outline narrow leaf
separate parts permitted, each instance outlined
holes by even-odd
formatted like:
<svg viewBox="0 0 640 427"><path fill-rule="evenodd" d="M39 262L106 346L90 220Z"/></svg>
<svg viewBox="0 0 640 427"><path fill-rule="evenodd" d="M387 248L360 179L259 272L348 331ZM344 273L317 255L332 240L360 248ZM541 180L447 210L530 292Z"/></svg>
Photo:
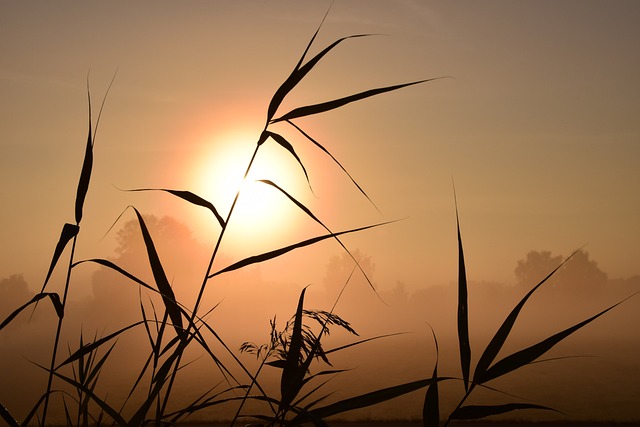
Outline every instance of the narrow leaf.
<svg viewBox="0 0 640 427"><path fill-rule="evenodd" d="M300 107L293 110L278 118L272 120L271 123L279 122L321 113L338 108L350 103L371 97L380 94L400 89L406 87L438 79L436 78L432 78L396 85L368 90L342 98L318 104Z"/></svg>
<svg viewBox="0 0 640 427"><path fill-rule="evenodd" d="M468 296L466 270L464 258L464 254L461 236L457 204L456 198L456 220L458 247L458 258L459 262L458 281L458 306L457 313L458 337L460 353L461 367L464 383L465 391L469 391L469 380L470 372L471 352L469 335L468 312ZM455 187L454 189L454 200L455 198Z"/></svg>
<svg viewBox="0 0 640 427"><path fill-rule="evenodd" d="M69 241L77 235L79 231L79 226L67 223L65 223L61 232L61 234L56 246L49 269L42 287L41 292L44 291L52 273L60 257Z"/></svg>
<svg viewBox="0 0 640 427"><path fill-rule="evenodd" d="M315 409L310 412L319 418L323 418L360 408L366 407L390 400L428 386L435 382L450 378L429 378L382 389L339 401L324 407Z"/></svg>
<svg viewBox="0 0 640 427"><path fill-rule="evenodd" d="M315 145L329 156L342 170L349 178L352 182L357 188L367 199L374 207L380 214L380 211L376 205L359 184L355 180L343 166L326 148L313 138L301 129L301 128L291 121L287 120L287 122L299 131L304 136Z"/></svg>
<svg viewBox="0 0 640 427"><path fill-rule="evenodd" d="M302 385L300 375L300 361L303 344L302 327L302 323L304 299L306 288L304 288L301 293L295 315L293 329L285 363L281 377L281 397L283 405L288 406L299 391Z"/></svg>
<svg viewBox="0 0 640 427"><path fill-rule="evenodd" d="M278 89L274 95L268 107L267 122L271 120L285 97L311 70L325 55L343 41L347 39L361 37L369 36L369 34L362 34L343 37L335 41L324 49L314 57L301 67L303 59L317 34L317 30L308 45L300 61L296 66L292 73Z"/></svg>
<svg viewBox="0 0 640 427"><path fill-rule="evenodd" d="M311 245L327 239L342 235L361 231L395 222L394 220L380 223L339 232L326 234L312 238L284 247L257 255L246 258L224 268L208 276L208 278L212 278L223 273L232 271L254 264L264 262L283 255L293 250Z"/></svg>
<svg viewBox="0 0 640 427"><path fill-rule="evenodd" d="M119 425L123 427L127 427L128 424L126 422L118 412L110 406L103 400L97 396L94 392L84 385L55 371L51 371L39 365L37 365L50 372L54 375L73 386L77 389L82 391L88 395L95 403L99 405L101 409L105 412Z"/></svg>
<svg viewBox="0 0 640 427"><path fill-rule="evenodd" d="M326 230L330 233L333 232L321 221L303 204L296 199L286 191L276 184L269 180L259 180L257 181L271 186L277 189L282 193L300 209L311 218L319 224ZM347 253L355 263L356 265L367 281L369 285L379 298L380 297L375 288L372 282L358 261L347 247L343 243L336 235L335 237L336 240L340 245Z"/></svg>
<svg viewBox="0 0 640 427"><path fill-rule="evenodd" d="M539 409L556 411L552 408L535 404L519 403L510 403L512 404L494 405L471 405L460 407L451 414L450 418L462 420L477 419L489 416L497 415L521 409Z"/></svg>
<svg viewBox="0 0 640 427"><path fill-rule="evenodd" d="M183 330L181 313L176 301L174 293L164 271L156 250L152 239L144 221L141 215L136 208L133 208L137 216L147 251L149 261L156 284L161 295L167 311L171 319L177 334L181 335Z"/></svg>
<svg viewBox="0 0 640 427"><path fill-rule="evenodd" d="M135 276L108 260L102 259L88 259L86 260L82 260L74 263L71 267L76 267L76 266L86 262L93 262L114 270L142 286L147 289L154 292L158 292L158 291Z"/></svg>
<svg viewBox="0 0 640 427"><path fill-rule="evenodd" d="M525 304L534 292L540 288L550 278L570 259L578 252L575 251L552 271L526 294L514 308L504 321L492 339L485 349L478 362L475 369L473 382L478 383L484 382L483 378L487 370L498 354L505 342L516 321L519 314Z"/></svg>
<svg viewBox="0 0 640 427"><path fill-rule="evenodd" d="M61 302L58 294L54 293L38 293L30 300L17 309L12 312L0 325L0 330L7 326L17 315L30 305L36 303L44 298L49 297L59 318L62 318L64 315L64 309Z"/></svg>
<svg viewBox="0 0 640 427"><path fill-rule="evenodd" d="M293 147L285 138L278 134L269 131L265 131L267 135L277 142L280 145L288 151L296 160L301 167L303 171L308 184L311 189L311 185L310 180L307 172L301 160L296 153Z"/></svg>
<svg viewBox="0 0 640 427"><path fill-rule="evenodd" d="M440 419L439 406L439 397L438 382L435 381L427 387L427 389L423 406L423 427L438 427ZM436 380L438 376L437 370L438 368L439 350L437 338L434 331L430 326L433 336L436 349L436 359L432 376L432 379Z"/></svg>
<svg viewBox="0 0 640 427"><path fill-rule="evenodd" d="M81 173L78 184L75 205L75 216L76 224L80 224L83 213L83 207L89 185L93 163L93 151L92 128L91 101L87 80L88 112L88 122L89 120L87 143L86 142L85 153Z"/></svg>
<svg viewBox="0 0 640 427"><path fill-rule="evenodd" d="M19 424L6 408L0 402L0 415L10 427L19 427Z"/></svg>
<svg viewBox="0 0 640 427"><path fill-rule="evenodd" d="M485 382L513 371L527 364L532 362L544 354L561 341L573 333L624 302L640 292L637 292L593 316L542 341L525 349L512 354L499 361L488 370L485 375L481 377L481 381Z"/></svg>
<svg viewBox="0 0 640 427"><path fill-rule="evenodd" d="M406 334L401 332L399 333L393 333L382 335L361 340L354 342L338 347L328 350L324 351L324 354L327 355L334 352L339 351L355 346L371 341L384 338Z"/></svg>
<svg viewBox="0 0 640 427"><path fill-rule="evenodd" d="M142 189L128 189L123 191L135 192L148 191L162 191L167 192L173 195L191 203L195 205L203 207L209 209L213 214L216 218L220 226L223 228L225 227L225 221L219 213L213 204L205 199L189 191L177 190L166 189L160 188L144 188Z"/></svg>
<svg viewBox="0 0 640 427"><path fill-rule="evenodd" d="M146 322L146 320L142 320L134 323L123 328L109 335L91 343L81 346L77 351L72 354L65 360L58 365L55 369L57 370L64 366L73 362L92 352L107 342L117 337L126 331Z"/></svg>

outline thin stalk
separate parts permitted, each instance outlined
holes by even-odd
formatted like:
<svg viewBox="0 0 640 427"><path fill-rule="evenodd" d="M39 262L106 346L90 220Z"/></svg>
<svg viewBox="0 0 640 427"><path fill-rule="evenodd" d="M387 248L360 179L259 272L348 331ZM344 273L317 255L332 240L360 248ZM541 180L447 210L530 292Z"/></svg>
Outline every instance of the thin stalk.
<svg viewBox="0 0 640 427"><path fill-rule="evenodd" d="M63 320L64 317L59 317L58 320L54 344L52 354L46 391L41 426L46 426L46 419L51 391L53 379L53 373L55 368L55 364ZM62 302L63 314L65 306L69 288L73 262L76 243L77 241L77 234L73 239L70 258L66 278Z"/></svg>
<svg viewBox="0 0 640 427"><path fill-rule="evenodd" d="M239 199L241 187L239 187L236 193L228 213L224 224L222 227L207 267L190 319L188 328L190 329L195 320L199 306L201 302L209 277L210 272L218 252L223 238L231 217L233 213L238 199ZM176 350L179 352L167 389L162 406L162 414L165 411L181 359L187 340L181 341ZM257 154L261 144L258 143L253 153L245 172L242 183L247 178Z"/></svg>

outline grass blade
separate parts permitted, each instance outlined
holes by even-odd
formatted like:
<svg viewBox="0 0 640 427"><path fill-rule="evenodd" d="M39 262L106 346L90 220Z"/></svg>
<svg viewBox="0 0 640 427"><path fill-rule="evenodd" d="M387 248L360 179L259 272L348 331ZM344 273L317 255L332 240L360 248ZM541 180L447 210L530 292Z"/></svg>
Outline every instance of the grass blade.
<svg viewBox="0 0 640 427"><path fill-rule="evenodd" d="M53 305L57 315L60 319L64 317L64 309L57 293L47 293L43 292L43 293L36 294L33 298L11 313L0 325L0 330L7 326L18 314L30 305L36 303L44 298L49 297Z"/></svg>
<svg viewBox="0 0 640 427"><path fill-rule="evenodd" d="M534 361L548 351L562 340L591 322L639 293L637 292L593 316L542 341L525 349L512 354L499 361L488 370L485 375L481 377L482 383L506 374Z"/></svg>
<svg viewBox="0 0 640 427"><path fill-rule="evenodd" d="M97 396L94 392L82 384L55 371L51 371L53 375L72 385L76 389L80 390L89 396L90 396L93 401L100 406L101 409L106 413L119 425L123 427L127 427L127 424L120 414L103 400ZM39 365L42 369L49 370Z"/></svg>
<svg viewBox="0 0 640 427"><path fill-rule="evenodd" d="M370 34L360 34L343 37L335 41L320 52L303 66L300 66L308 50L316 36L320 27L319 27L309 43L300 61L296 66L292 73L278 89L274 95L268 107L267 122L271 121L278 108L286 96L311 70L325 55L343 41L348 39L362 37L370 36Z"/></svg>
<svg viewBox="0 0 640 427"><path fill-rule="evenodd" d="M79 226L73 224L65 223L61 232L61 234L56 246L49 269L42 287L41 292L44 292L49 279L61 255L69 241L76 236L79 232Z"/></svg>
<svg viewBox="0 0 640 427"><path fill-rule="evenodd" d="M504 344L520 312L533 293L538 289L564 265L578 251L575 251L552 271L526 294L514 308L507 317L485 349L478 362L475 369L473 382L478 383L485 382L482 379Z"/></svg>
<svg viewBox="0 0 640 427"><path fill-rule="evenodd" d="M398 333L392 333L373 337L361 340L344 345L328 350L324 351L324 354L327 355L331 353L339 351L355 346L371 341L384 338L406 334L403 332Z"/></svg>
<svg viewBox="0 0 640 427"><path fill-rule="evenodd" d="M0 415L10 427L20 427L20 425L5 407L5 406L0 403Z"/></svg>
<svg viewBox="0 0 640 427"><path fill-rule="evenodd" d="M296 153L293 147L285 138L278 134L269 131L265 131L268 137L270 137L289 152L296 160L301 167L303 171L308 184L311 189L311 183L307 171L298 155Z"/></svg>
<svg viewBox="0 0 640 427"><path fill-rule="evenodd" d="M286 191L276 184L269 180L259 180L257 181L271 186L277 189L283 194L291 201L300 209L311 218L319 224L326 230L330 233L333 233L329 228L312 213L307 207L292 196ZM367 281L369 285L376 295L381 299L372 282L358 261L348 248L344 244L336 235L335 239L351 258L354 262Z"/></svg>
<svg viewBox="0 0 640 427"><path fill-rule="evenodd" d="M89 120L87 143L86 142L85 153L81 173L78 184L75 203L75 216L76 224L80 224L83 213L83 207L89 185L93 163L93 150L92 127L91 101L87 78L88 113L88 122Z"/></svg>
<svg viewBox="0 0 640 427"><path fill-rule="evenodd" d="M468 310L468 294L466 272L463 247L460 229L457 201L454 187L454 195L456 214L456 222L458 246L458 257L459 261L458 276L458 304L457 313L458 337L460 353L461 367L465 389L465 391L469 391L469 383L471 356L471 351L469 335Z"/></svg>
<svg viewBox="0 0 640 427"><path fill-rule="evenodd" d="M312 238L284 247L257 255L246 258L224 268L208 276L209 279L221 274L239 269L247 266L253 264L264 262L283 255L293 250L311 245L330 238L334 238L341 235L357 232L389 224L396 221L387 221L384 222L358 228L323 235Z"/></svg>
<svg viewBox="0 0 640 427"><path fill-rule="evenodd" d="M82 260L74 263L71 267L76 267L76 266L86 262L93 262L114 270L142 286L147 289L154 292L158 292L158 291L135 276L129 273L125 270L118 266L114 263L108 260L102 259L88 259L86 260Z"/></svg>
<svg viewBox="0 0 640 427"><path fill-rule="evenodd" d="M310 412L318 418L325 418L329 416L335 415L356 409L378 404L420 389L428 386L434 383L449 378L429 378L398 385L378 390L361 395L336 402L327 406L315 409Z"/></svg>
<svg viewBox="0 0 640 427"><path fill-rule="evenodd" d="M427 389L423 406L423 427L438 427L440 419L439 406L439 397L438 382L435 381L427 387ZM438 368L439 350L437 338L434 330L430 327L433 335L436 351L436 359L432 377L435 380L438 376L437 370Z"/></svg>
<svg viewBox="0 0 640 427"><path fill-rule="evenodd" d="M181 335L183 331L182 319L181 312L179 308L173 291L164 271L152 239L142 216L136 208L133 208L138 219L146 248L150 264L156 284L161 295L167 311L171 319L177 334Z"/></svg>
<svg viewBox="0 0 640 427"><path fill-rule="evenodd" d="M410 86L438 79L436 78L432 78L396 85L372 89L345 97L317 104L300 107L293 110L287 113L282 116L272 120L271 123L275 123L321 113L338 108L350 103L371 97L377 95Z"/></svg>
<svg viewBox="0 0 640 427"><path fill-rule="evenodd" d="M289 406L302 386L302 382L305 372L300 373L300 362L303 343L302 328L303 308L306 289L305 287L301 293L295 315L294 324L286 360L281 377L281 406Z"/></svg>
<svg viewBox="0 0 640 427"><path fill-rule="evenodd" d="M157 188L144 188L142 189L128 189L123 191L135 192L150 191L163 191L169 193L193 204L199 206L209 209L213 214L216 218L220 226L223 228L225 227L225 221L219 213L213 204L205 199L189 191L180 190L176 190Z"/></svg>
<svg viewBox="0 0 640 427"><path fill-rule="evenodd" d="M494 405L471 405L460 407L453 412L450 417L452 419L464 420L477 419L509 412L522 409L536 409L549 410L559 412L552 408L540 405L523 403L510 403L512 404Z"/></svg>
<svg viewBox="0 0 640 427"><path fill-rule="evenodd" d="M302 65L307 54L326 18L330 10L330 6L315 32L311 38L294 69L290 75L277 90L269 104L267 114L267 123L271 120L280 105L286 96L306 75L317 63L325 55L338 44L348 38L357 37L359 36L349 36L338 40L318 54L303 66Z"/></svg>
<svg viewBox="0 0 640 427"><path fill-rule="evenodd" d="M75 352L67 358L67 359L60 363L56 369L57 370L64 366L84 357L84 356L93 352L93 351L107 342L117 337L126 331L142 324L146 323L146 320L142 320L134 323L123 328L109 335L91 343L83 345Z"/></svg>
<svg viewBox="0 0 640 427"><path fill-rule="evenodd" d="M287 123L288 123L299 131L299 132L331 158L342 170L349 178L352 182L357 188L369 201L380 214L380 211L376 205L372 200L355 180L343 166L326 148L313 138L301 129L301 128L291 121L288 120Z"/></svg>

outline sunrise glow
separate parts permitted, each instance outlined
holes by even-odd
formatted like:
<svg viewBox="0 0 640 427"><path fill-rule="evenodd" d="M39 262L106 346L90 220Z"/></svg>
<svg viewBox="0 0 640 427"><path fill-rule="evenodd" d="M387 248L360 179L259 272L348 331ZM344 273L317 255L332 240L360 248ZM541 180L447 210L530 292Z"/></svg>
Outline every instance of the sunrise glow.
<svg viewBox="0 0 640 427"><path fill-rule="evenodd" d="M305 190L306 181L302 170L296 162L288 158L289 154L275 144L265 143L260 149L246 178L244 176L256 144L254 136L241 132L231 132L209 137L201 157L197 159L198 164L194 178L194 185L201 196L212 202L219 210L222 216L226 219L238 189L240 193L230 220L224 247L235 250L249 242L257 243L265 249L293 233L300 224L301 215L298 208L277 189L259 180L270 180L294 196Z"/></svg>

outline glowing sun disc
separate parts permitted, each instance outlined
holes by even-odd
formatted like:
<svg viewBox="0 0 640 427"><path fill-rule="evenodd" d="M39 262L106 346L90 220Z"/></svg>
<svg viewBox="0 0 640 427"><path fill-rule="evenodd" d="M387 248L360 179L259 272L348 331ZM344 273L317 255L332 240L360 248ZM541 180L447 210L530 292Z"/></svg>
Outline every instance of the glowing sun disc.
<svg viewBox="0 0 640 427"><path fill-rule="evenodd" d="M252 165L248 177L243 178L255 147L255 138L237 133L213 139L202 153L194 179L200 195L214 204L225 219L239 188L240 193L230 220L224 242L225 247L235 250L248 246L254 248L252 252L270 246L291 236L299 222L301 216L297 207L276 189L257 180L271 180L292 195L305 190L306 182L302 170L286 151L274 144L267 144L262 145Z"/></svg>

